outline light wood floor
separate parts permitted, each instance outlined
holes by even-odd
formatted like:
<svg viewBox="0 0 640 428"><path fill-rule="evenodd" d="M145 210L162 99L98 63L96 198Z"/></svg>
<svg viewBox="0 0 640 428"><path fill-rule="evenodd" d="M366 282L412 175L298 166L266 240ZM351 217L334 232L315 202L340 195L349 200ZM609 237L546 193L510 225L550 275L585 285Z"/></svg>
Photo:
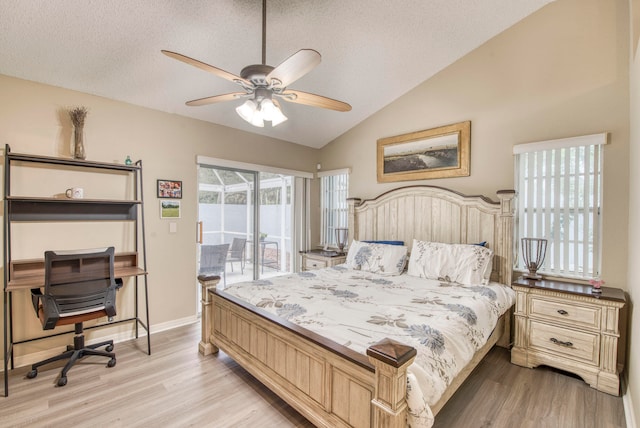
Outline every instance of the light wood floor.
<svg viewBox="0 0 640 428"><path fill-rule="evenodd" d="M0 427L58 427L62 426L91 427L176 427L197 426L220 427L312 427L310 423L269 391L225 355L203 357L196 351L201 329L195 324L152 335L152 356L140 351L145 345L144 340L116 344L117 364L114 368L106 368L106 359L88 357L69 372L67 386L60 388L55 386L59 369L44 367L35 379L30 380L23 378L29 367L15 369L10 375L10 397L0 397ZM547 427L578 428L625 427L622 400L594 390L578 379L543 368L533 370L510 365L508 351L496 347L490 353L436 418L436 428L515 427Z"/></svg>

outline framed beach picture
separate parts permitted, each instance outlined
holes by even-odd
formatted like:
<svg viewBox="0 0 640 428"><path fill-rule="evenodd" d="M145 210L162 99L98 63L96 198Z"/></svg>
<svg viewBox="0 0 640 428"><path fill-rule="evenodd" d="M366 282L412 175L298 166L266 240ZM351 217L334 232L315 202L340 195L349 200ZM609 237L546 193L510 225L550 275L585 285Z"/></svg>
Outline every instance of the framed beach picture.
<svg viewBox="0 0 640 428"><path fill-rule="evenodd" d="M159 198L182 199L182 181L157 179L157 197Z"/></svg>
<svg viewBox="0 0 640 428"><path fill-rule="evenodd" d="M162 219L169 218L181 218L180 207L180 201L176 200L160 200L160 216Z"/></svg>
<svg viewBox="0 0 640 428"><path fill-rule="evenodd" d="M387 182L470 176L470 135L471 121L466 121L458 123L435 128L377 140L377 176L378 182Z"/></svg>

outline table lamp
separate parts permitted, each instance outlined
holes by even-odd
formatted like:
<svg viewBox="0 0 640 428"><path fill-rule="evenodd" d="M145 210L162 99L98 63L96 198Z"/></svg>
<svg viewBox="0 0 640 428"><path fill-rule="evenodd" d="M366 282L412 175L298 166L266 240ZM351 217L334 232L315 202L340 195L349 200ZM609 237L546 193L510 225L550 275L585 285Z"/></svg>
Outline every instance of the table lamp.
<svg viewBox="0 0 640 428"><path fill-rule="evenodd" d="M340 253L343 253L348 239L348 228L335 228L336 236L336 242Z"/></svg>
<svg viewBox="0 0 640 428"><path fill-rule="evenodd" d="M540 280L542 276L536 273L543 263L546 253L547 243L547 239L531 238L521 238L522 244L523 257L525 265L529 272L524 274L524 278Z"/></svg>

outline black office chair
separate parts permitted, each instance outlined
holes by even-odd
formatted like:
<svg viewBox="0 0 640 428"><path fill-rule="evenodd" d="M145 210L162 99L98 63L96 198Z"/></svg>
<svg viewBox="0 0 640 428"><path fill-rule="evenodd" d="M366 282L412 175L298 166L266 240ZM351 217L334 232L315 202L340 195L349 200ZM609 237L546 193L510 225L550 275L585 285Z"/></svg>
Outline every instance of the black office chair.
<svg viewBox="0 0 640 428"><path fill-rule="evenodd" d="M34 364L26 377L31 379L37 376L39 367L55 361L69 359L61 372L57 385L61 387L67 384L67 373L77 361L87 355L96 355L110 358L106 367L114 367L116 363L115 353L111 352L115 348L112 340L90 345L84 344L83 321L105 317L113 317L116 313L115 301L116 297L116 289L122 286L122 280L114 278L114 248L110 247L102 250L67 251L63 252L45 251L45 278L44 295L40 288L31 290L34 309L42 324L44 330L52 329L57 326L75 324L74 347L68 346L66 351L61 354ZM106 345L105 351L96 349Z"/></svg>
<svg viewBox="0 0 640 428"><path fill-rule="evenodd" d="M231 243L226 261L230 263L232 272L233 272L233 262L235 261L240 262L241 272L243 275L243 271L245 262L245 253L246 239L233 238Z"/></svg>
<svg viewBox="0 0 640 428"><path fill-rule="evenodd" d="M226 261L229 248L229 244L221 244L219 245L201 245L200 265L198 275L217 275L222 274L224 283L226 286Z"/></svg>

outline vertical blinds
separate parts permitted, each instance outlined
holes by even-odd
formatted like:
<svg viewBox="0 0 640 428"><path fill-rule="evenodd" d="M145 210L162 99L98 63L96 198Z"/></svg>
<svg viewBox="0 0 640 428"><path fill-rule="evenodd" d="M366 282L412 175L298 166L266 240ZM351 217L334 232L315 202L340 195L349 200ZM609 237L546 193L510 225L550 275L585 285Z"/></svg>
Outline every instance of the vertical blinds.
<svg viewBox="0 0 640 428"><path fill-rule="evenodd" d="M513 146L516 157L516 179L518 194L518 237L543 238L548 240L547 253L540 272L565 277L592 278L600 275L601 232L602 166L602 145L606 143L606 133L586 136ZM519 256L517 268L525 269L523 260Z"/></svg>
<svg viewBox="0 0 640 428"><path fill-rule="evenodd" d="M348 192L348 170L333 171L333 174L324 173L320 176L321 182L321 245L328 246L337 246L335 228L348 228L348 206L347 202Z"/></svg>

